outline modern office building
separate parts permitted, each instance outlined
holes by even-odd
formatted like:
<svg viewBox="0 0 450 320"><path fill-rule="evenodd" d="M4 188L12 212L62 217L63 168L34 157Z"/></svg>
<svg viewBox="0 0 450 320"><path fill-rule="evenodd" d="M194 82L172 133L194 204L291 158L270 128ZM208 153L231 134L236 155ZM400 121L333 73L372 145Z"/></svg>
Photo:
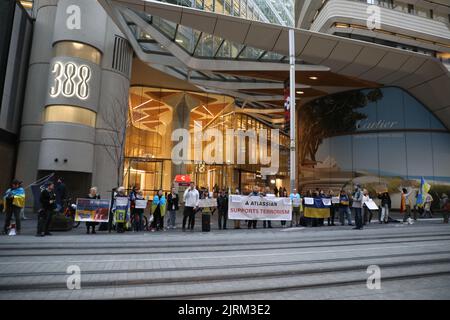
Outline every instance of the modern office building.
<svg viewBox="0 0 450 320"><path fill-rule="evenodd" d="M297 180L301 188L342 188L359 182L374 190L417 184L422 175L438 190L450 190L450 74L446 65L450 44L449 21L444 19L447 8L436 1L415 1L414 12L420 12L418 2L432 5L432 18L402 12L396 1L373 2L381 11L381 27L375 31L362 29L369 17L366 1L296 1L283 1L261 0L148 1L140 0L40 0L33 3L34 30L24 99L16 168L16 175L27 183L53 172L66 178L69 190L75 195L84 195L90 185L98 186L102 195L121 183L127 186L138 185L150 196L157 189L169 190L176 175L189 175L200 185L246 189L256 184L289 187L289 129L286 125L286 82L289 78L288 30L295 25L297 136ZM217 129L225 136L229 129L257 132L239 144L239 136L218 144L225 157L212 162L194 157L199 148L204 152L215 138L207 136L208 129ZM274 148L266 149L258 136L260 132L279 130L279 168L267 174L266 168L272 164L262 161L262 153L272 160L277 156ZM183 140L176 129L183 129L193 137L199 129L205 141L199 146L187 141L188 152L173 153ZM405 14L408 19L398 19L405 26L391 25L388 18ZM174 162L174 155L183 157L184 163ZM411 34L414 28L423 30L421 35ZM242 164L235 161L239 157L246 159Z"/></svg>

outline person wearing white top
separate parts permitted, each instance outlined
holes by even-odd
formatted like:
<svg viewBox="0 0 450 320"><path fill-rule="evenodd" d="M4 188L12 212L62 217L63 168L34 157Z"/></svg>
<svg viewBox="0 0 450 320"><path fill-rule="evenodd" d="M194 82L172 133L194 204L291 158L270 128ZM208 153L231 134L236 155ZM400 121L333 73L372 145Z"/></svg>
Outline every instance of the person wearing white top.
<svg viewBox="0 0 450 320"><path fill-rule="evenodd" d="M183 199L185 205L183 215L183 219L182 230L184 231L186 226L186 222L189 217L188 226L189 229L193 230L195 222L195 211L199 204L199 193L195 186L194 182L191 182L189 188L185 190L184 194Z"/></svg>
<svg viewBox="0 0 450 320"><path fill-rule="evenodd" d="M363 189L362 207L363 213L363 225L369 224L371 222L372 218L372 213L368 207L364 204L370 200L370 197L367 189Z"/></svg>

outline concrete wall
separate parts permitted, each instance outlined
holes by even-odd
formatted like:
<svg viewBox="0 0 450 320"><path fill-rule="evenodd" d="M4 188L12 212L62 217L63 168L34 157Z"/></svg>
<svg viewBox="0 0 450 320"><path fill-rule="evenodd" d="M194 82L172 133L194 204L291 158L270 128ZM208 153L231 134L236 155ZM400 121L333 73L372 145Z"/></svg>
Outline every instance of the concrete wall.
<svg viewBox="0 0 450 320"><path fill-rule="evenodd" d="M117 160L110 157L111 152L107 148L114 150L119 145L105 138L104 132L113 133L118 129L117 124L126 124L128 101L129 78L132 60L132 52L128 44L101 6L95 0L50 0L36 2L35 7L36 24L30 63L17 166L17 174L28 184L44 173L55 172L63 176L70 176L70 180L76 180L78 176L80 181L72 181L77 190L71 189L71 181L66 181L67 187L76 195L87 193L90 185L97 185L102 195L108 196L106 191L117 185ZM51 88L54 88L57 80L57 64L66 65L68 62L78 67L82 65L89 69L90 75L86 82L89 94L85 97L78 95L51 94ZM66 105L85 109L95 112L97 124L93 127L86 124L66 122L44 122L43 117L45 106ZM99 63L67 54L54 56L54 46L62 41L81 43L97 49L102 55ZM109 121L112 115L121 115L124 119ZM78 73L74 79L75 83L81 79ZM86 180L86 175L92 177L92 181Z"/></svg>

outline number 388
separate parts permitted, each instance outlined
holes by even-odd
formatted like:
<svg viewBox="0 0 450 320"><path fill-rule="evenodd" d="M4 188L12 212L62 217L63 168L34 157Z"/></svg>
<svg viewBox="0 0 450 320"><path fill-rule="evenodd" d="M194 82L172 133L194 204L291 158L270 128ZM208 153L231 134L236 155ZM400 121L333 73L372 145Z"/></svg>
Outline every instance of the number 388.
<svg viewBox="0 0 450 320"><path fill-rule="evenodd" d="M78 65L72 62L63 63L61 62L57 62L53 64L52 73L54 76L54 83L50 90L50 95L53 99L61 94L66 97L71 97L75 96L78 98L83 100L88 98L89 94L89 81L91 77L91 69L86 65Z"/></svg>

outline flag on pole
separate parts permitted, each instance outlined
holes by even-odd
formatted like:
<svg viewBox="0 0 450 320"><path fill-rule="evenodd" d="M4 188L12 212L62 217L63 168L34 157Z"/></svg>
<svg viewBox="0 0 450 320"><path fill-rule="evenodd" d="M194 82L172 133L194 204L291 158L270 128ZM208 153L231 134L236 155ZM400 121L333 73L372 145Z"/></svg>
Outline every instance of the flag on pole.
<svg viewBox="0 0 450 320"><path fill-rule="evenodd" d="M285 119L286 125L285 123L285 128L289 128L290 124L290 109L291 105L290 100L290 92L289 81L285 81L284 86L284 113Z"/></svg>
<svg viewBox="0 0 450 320"><path fill-rule="evenodd" d="M427 183L423 177L421 179L421 183L419 189L416 203L418 207L423 207L425 200L425 198L427 194L431 188L431 185Z"/></svg>
<svg viewBox="0 0 450 320"><path fill-rule="evenodd" d="M38 209L40 206L40 195L42 191L45 187L48 181L49 181L53 178L55 174L53 173L40 179L30 185L30 188L32 192L33 196L34 209Z"/></svg>

